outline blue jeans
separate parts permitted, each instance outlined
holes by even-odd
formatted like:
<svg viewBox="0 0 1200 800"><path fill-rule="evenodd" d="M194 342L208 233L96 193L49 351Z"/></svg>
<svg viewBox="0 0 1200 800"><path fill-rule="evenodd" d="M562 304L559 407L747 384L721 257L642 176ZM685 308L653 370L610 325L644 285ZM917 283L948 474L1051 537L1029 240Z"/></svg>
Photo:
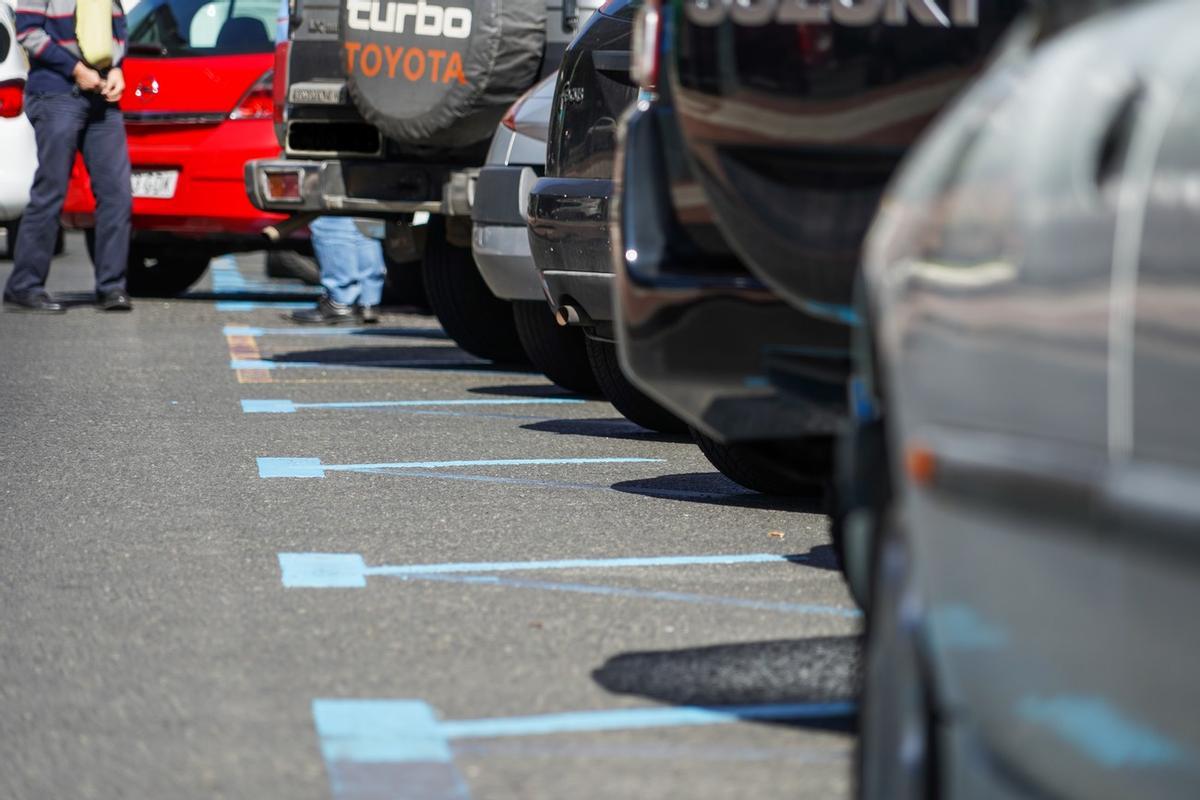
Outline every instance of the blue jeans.
<svg viewBox="0 0 1200 800"><path fill-rule="evenodd" d="M351 217L323 216L310 223L311 239L320 268L321 282L329 297L335 302L346 305L377 306L381 303L385 274L385 268L381 242L361 234Z"/></svg>
<svg viewBox="0 0 1200 800"><path fill-rule="evenodd" d="M14 254L14 266L5 290L9 295L24 296L43 291L58 236L59 221L76 152L81 151L91 179L95 199L96 242L94 264L97 293L125 291L125 275L129 249L132 204L129 160L123 117L118 108L94 93L29 95L25 108L35 131L39 163L34 180L29 203L23 215Z"/></svg>

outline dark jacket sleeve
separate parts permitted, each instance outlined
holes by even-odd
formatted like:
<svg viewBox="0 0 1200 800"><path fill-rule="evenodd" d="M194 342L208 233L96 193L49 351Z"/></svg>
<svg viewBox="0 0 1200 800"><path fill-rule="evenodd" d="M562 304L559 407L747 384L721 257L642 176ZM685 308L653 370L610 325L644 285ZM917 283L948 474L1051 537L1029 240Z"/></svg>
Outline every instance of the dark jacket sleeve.
<svg viewBox="0 0 1200 800"><path fill-rule="evenodd" d="M73 79L73 71L79 59L69 51L55 42L46 29L47 13L49 0L20 0L16 15L17 39L28 54L32 62L60 73L69 79Z"/></svg>

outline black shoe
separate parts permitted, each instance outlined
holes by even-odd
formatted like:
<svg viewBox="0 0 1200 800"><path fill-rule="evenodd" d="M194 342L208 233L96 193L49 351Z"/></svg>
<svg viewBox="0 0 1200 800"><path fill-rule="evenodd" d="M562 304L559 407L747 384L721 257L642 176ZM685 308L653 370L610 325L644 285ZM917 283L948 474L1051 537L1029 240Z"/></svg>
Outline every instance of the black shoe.
<svg viewBox="0 0 1200 800"><path fill-rule="evenodd" d="M104 311L132 311L132 304L130 298L126 292L120 290L103 293L98 296L97 303L98 309Z"/></svg>
<svg viewBox="0 0 1200 800"><path fill-rule="evenodd" d="M61 314L66 312L66 308L63 304L53 300L45 291L18 296L4 293L3 298L4 305L10 310L28 313L55 314Z"/></svg>
<svg viewBox="0 0 1200 800"><path fill-rule="evenodd" d="M323 296L315 308L295 311L284 317L292 321L303 324L319 324L332 325L355 322L356 318L352 307L335 302Z"/></svg>
<svg viewBox="0 0 1200 800"><path fill-rule="evenodd" d="M379 320L378 306L369 305L367 306L355 306L355 312L359 320L363 324L377 324Z"/></svg>

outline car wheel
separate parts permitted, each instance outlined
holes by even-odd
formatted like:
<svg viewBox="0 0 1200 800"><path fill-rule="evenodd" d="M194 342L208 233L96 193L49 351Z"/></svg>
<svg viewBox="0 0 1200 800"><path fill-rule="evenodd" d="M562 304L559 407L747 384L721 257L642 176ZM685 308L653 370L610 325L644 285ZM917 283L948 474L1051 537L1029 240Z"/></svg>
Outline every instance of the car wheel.
<svg viewBox="0 0 1200 800"><path fill-rule="evenodd" d="M492 295L479 273L469 248L453 246L446 238L445 221L440 215L430 219L423 262L424 283L432 309L447 334L464 350L478 357L503 362L525 363L525 354L518 337L510 303Z"/></svg>
<svg viewBox="0 0 1200 800"><path fill-rule="evenodd" d="M145 297L175 297L187 291L204 273L211 259L209 253L170 253L166 251L131 246L126 277L130 295Z"/></svg>
<svg viewBox="0 0 1200 800"><path fill-rule="evenodd" d="M585 345L589 364L604 396L627 419L647 429L671 434L686 433L688 429L684 422L633 385L620 369L615 344L585 337Z"/></svg>
<svg viewBox="0 0 1200 800"><path fill-rule="evenodd" d="M826 483L832 463L832 442L824 437L789 445L786 449L765 444L721 443L692 427L692 436L708 460L724 475L742 486L765 494L791 496L810 495Z"/></svg>
<svg viewBox="0 0 1200 800"><path fill-rule="evenodd" d="M297 279L308 285L320 285L320 270L319 265L315 257L291 250L276 250L267 252L266 273L271 278L286 278Z"/></svg>
<svg viewBox="0 0 1200 800"><path fill-rule="evenodd" d="M536 368L561 387L586 395L600 395L601 391L589 362L583 331L579 328L559 326L546 303L537 301L517 301L512 304L517 333L525 352Z"/></svg>
<svg viewBox="0 0 1200 800"><path fill-rule="evenodd" d="M917 607L907 588L911 554L901 535L890 525L877 549L872 611L868 616L858 758L859 799L866 800L925 800L936 796L936 764L931 707L916 641Z"/></svg>

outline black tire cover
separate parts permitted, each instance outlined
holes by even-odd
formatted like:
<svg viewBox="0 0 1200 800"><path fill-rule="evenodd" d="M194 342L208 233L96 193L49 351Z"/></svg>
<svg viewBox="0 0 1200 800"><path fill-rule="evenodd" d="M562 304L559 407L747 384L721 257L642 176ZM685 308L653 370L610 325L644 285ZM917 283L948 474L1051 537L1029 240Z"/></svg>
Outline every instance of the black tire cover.
<svg viewBox="0 0 1200 800"><path fill-rule="evenodd" d="M343 0L340 32L343 63L349 91L364 118L401 143L458 147L490 138L503 112L538 79L544 50L547 0L417 0L408 3L391 0Z"/></svg>

